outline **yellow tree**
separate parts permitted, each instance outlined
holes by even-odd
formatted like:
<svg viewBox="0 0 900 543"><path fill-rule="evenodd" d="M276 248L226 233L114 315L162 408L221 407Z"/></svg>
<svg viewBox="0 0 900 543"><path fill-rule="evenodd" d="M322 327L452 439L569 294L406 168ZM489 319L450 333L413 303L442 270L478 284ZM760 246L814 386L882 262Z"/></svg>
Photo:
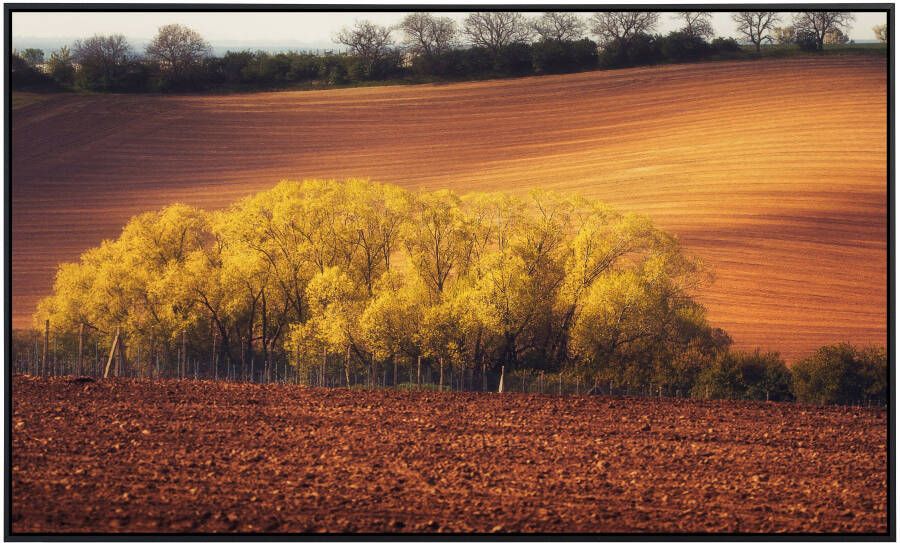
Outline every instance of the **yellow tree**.
<svg viewBox="0 0 900 543"><path fill-rule="evenodd" d="M58 330L71 332L76 326L84 324L110 340L118 329L121 343L128 337L128 344L169 350L171 341L178 332L196 323L196 315L190 303L174 294L172 284L184 276L183 268L188 256L208 241L207 216L200 210L176 203L158 212L143 213L128 222L118 240L104 242L100 247L86 252L79 263L60 267L54 294L40 305L37 321L49 318Z"/></svg>
<svg viewBox="0 0 900 543"><path fill-rule="evenodd" d="M418 329L415 340L421 347L423 355L439 363L442 381L445 362L450 368L462 369L473 368L483 357L488 343L491 339L489 333L473 310L475 304L472 299L472 291L467 285L457 284L453 289L446 292L442 302L426 307Z"/></svg>
<svg viewBox="0 0 900 543"><path fill-rule="evenodd" d="M571 350L582 363L582 368L596 378L612 382L618 386L639 386L650 383L656 371L655 362L662 352L671 355L676 343L686 345L686 340L677 335L683 320L702 317L695 312L696 305L689 293L703 277L697 261L684 258L673 239L662 239L652 253L633 265L620 267L602 274L589 287L571 331Z"/></svg>
<svg viewBox="0 0 900 543"><path fill-rule="evenodd" d="M221 243L219 257L221 265L219 280L225 286L223 303L225 312L231 315L235 326L235 335L240 347L240 359L242 372L248 372L251 379L256 379L255 349L256 341L261 340L264 349L266 345L266 295L271 287L273 271L269 262L263 254L251 248L247 240L253 235L254 225L253 221L254 209L245 207L236 207L226 212L215 214L213 231Z"/></svg>
<svg viewBox="0 0 900 543"><path fill-rule="evenodd" d="M429 296L426 285L417 276L395 272L384 275L379 282L374 296L368 302L359 319L360 336L371 353L378 359L394 361L393 375L396 383L398 368L398 357L410 362L423 354L421 343L418 334L428 307L427 303Z"/></svg>
<svg viewBox="0 0 900 543"><path fill-rule="evenodd" d="M411 216L405 228L404 243L412 265L434 296L439 299L452 278L465 274L465 258L472 237L469 233L459 197L450 191L443 190L435 192L419 194L413 206Z"/></svg>
<svg viewBox="0 0 900 543"><path fill-rule="evenodd" d="M352 277L364 284L368 295L372 295L376 281L386 272L390 270L392 253L397 249L403 224L407 220L411 201L407 192L395 187L358 180L352 180L342 185L342 214L347 220L340 232L346 239L342 240L347 252L346 265Z"/></svg>
<svg viewBox="0 0 900 543"><path fill-rule="evenodd" d="M363 360L365 356L359 330L359 319L364 308L365 298L360 291L360 285L355 284L346 273L337 267L332 266L317 274L309 281L306 294L310 305L310 317L304 324L292 326L288 339L288 347L307 359L314 355L312 349L322 347L324 357L344 355L344 372L349 385L351 364L355 360Z"/></svg>

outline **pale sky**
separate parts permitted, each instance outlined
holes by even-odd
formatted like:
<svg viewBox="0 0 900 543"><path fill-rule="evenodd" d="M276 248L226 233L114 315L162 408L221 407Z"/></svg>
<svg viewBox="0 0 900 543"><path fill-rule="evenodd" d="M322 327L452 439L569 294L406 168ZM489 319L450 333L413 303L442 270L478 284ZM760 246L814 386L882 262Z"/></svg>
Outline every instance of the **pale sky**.
<svg viewBox="0 0 900 543"><path fill-rule="evenodd" d="M330 44L335 33L345 26L349 26L359 19L368 19L381 24L394 24L404 16L401 12L134 12L13 12L12 17L13 47L29 46L27 38L62 40L80 39L97 34L122 33L133 43L145 42L154 36L160 26L170 23L181 23L198 31L215 47L219 41L232 43L242 41L272 44L279 42L291 43ZM885 23L886 13L855 13L856 20L849 34L853 40L873 40L872 26ZM713 25L717 35L735 36L734 25L728 13L713 13ZM669 14L662 13L657 31L664 33L676 29L678 25ZM464 12L442 13L460 21L466 16ZM789 13L784 15L785 22L790 19Z"/></svg>

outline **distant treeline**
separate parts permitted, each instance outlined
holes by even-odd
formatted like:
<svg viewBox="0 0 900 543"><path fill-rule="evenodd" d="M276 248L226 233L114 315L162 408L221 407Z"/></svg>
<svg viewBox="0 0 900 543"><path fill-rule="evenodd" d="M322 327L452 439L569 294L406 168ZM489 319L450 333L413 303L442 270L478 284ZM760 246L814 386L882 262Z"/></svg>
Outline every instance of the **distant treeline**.
<svg viewBox="0 0 900 543"><path fill-rule="evenodd" d="M537 190L524 198L496 193L459 196L450 191L410 192L394 186L360 181L283 182L217 213L177 204L132 218L117 240L108 240L59 269L52 294L39 302L34 331L15 334L14 370L33 373L99 373L115 359L113 374L159 377L222 378L338 386L420 384L424 383L466 390L495 389L502 374L509 390L603 393L858 404L884 404L887 390L887 359L883 348L827 347L789 369L777 353L734 351L727 333L710 325L692 293L710 278L701 262L684 254L677 240L638 215L620 213L594 201Z"/></svg>
<svg viewBox="0 0 900 543"><path fill-rule="evenodd" d="M828 44L848 43L846 33L854 16L844 12L801 12L793 14L792 25L777 26L784 18L776 12L738 12L732 15L742 42L753 46L745 50L734 37L714 37L709 12L680 12L671 14L684 26L664 36L654 32L661 14L654 12L601 12L587 19L576 13L550 12L529 18L518 12L470 12L461 27L451 18L413 12L392 28L364 21L340 32L334 39L344 50L319 54L304 52L276 53L240 51L213 58L209 44L197 32L178 24L164 26L142 54L135 52L122 35L95 36L53 52L46 58L38 48L15 52L11 60L12 88L65 88L117 92L156 92L342 85L375 81L420 80L453 80L572 72L585 70L716 59L756 58L763 44L774 43L809 50L821 50ZM873 29L880 40L886 39L884 27ZM399 45L394 40L394 32L402 36Z"/></svg>

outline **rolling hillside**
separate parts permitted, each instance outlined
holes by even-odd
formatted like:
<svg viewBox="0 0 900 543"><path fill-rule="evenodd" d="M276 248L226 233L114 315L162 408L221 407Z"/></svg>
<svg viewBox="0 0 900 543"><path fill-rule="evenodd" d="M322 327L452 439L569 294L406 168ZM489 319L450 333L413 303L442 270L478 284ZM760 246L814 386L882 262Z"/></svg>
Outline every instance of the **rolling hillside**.
<svg viewBox="0 0 900 543"><path fill-rule="evenodd" d="M27 327L37 300L50 291L56 265L117 234L130 215L177 201L214 209L286 178L359 176L409 187L450 187L460 190L525 190L536 187L575 191L652 216L659 225L678 234L687 248L714 266L718 280L699 297L708 305L711 321L732 333L738 347L776 348L792 360L827 342L886 343L886 275L887 91L885 58L825 58L683 65L456 84L209 96L94 95L57 97L17 109L12 115L13 325Z"/></svg>

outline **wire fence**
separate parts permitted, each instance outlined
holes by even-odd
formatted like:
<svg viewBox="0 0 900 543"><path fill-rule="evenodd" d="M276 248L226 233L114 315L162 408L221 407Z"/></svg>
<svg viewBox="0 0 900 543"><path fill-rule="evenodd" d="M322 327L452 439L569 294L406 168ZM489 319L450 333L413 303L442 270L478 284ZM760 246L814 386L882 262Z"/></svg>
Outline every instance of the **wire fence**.
<svg viewBox="0 0 900 543"><path fill-rule="evenodd" d="M578 376L534 370L499 371L482 364L461 367L423 358L411 361L387 360L362 363L358 360L349 361L344 357L327 355L318 360L309 360L292 363L283 352L269 353L263 357L258 353L243 362L222 358L214 346L205 356L192 356L186 345L173 349L148 348L138 343L121 349L118 338L95 334L55 334L48 328L42 331L17 332L14 337L11 362L13 373L44 377L77 376L94 378L119 377L156 380L161 379L183 379L238 382L295 384L314 387L454 391L522 393L561 395L586 394L604 392L623 396L634 392L615 389L596 390ZM641 395L651 394L648 387Z"/></svg>
<svg viewBox="0 0 900 543"><path fill-rule="evenodd" d="M188 349L186 343L175 349L148 348L138 342L121 349L116 338L95 334L53 334L49 327L43 331L14 331L11 363L13 373L43 377L120 377L151 380L178 379L258 383L263 384L276 383L331 388L422 390L453 392L492 392L538 394L558 396L597 395L616 397L654 397L739 400L737 395L699 389L681 390L651 385L617 387L610 383L587 379L576 373L520 369L508 372L481 364L460 367L431 359L403 360L371 360L363 363L360 359L326 354L318 360L290 360L285 352L255 353L242 362L222 357L214 346L203 355ZM844 404L859 407L879 407L887 403L863 400Z"/></svg>

